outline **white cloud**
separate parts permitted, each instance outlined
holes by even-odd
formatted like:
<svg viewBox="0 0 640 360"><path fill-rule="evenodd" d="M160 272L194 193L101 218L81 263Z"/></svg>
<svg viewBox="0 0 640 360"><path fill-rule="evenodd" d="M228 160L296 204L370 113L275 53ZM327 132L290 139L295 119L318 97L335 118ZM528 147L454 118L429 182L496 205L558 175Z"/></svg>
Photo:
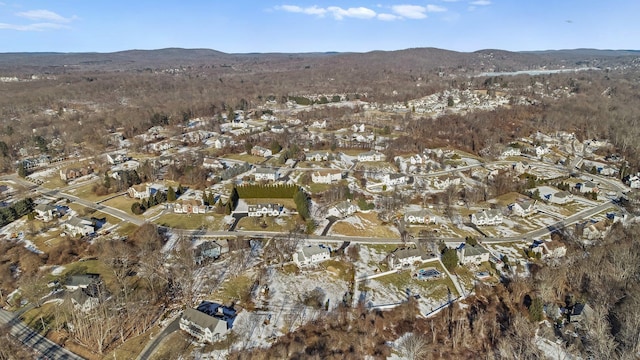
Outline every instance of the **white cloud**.
<svg viewBox="0 0 640 360"><path fill-rule="evenodd" d="M378 19L384 21L391 21L398 20L402 19L402 17L397 15L385 13L381 13L377 15L377 17Z"/></svg>
<svg viewBox="0 0 640 360"><path fill-rule="evenodd" d="M68 26L60 24L54 23L36 23L25 25L18 25L14 24L0 23L0 30L6 30L29 31L42 31L56 29L68 28Z"/></svg>
<svg viewBox="0 0 640 360"><path fill-rule="evenodd" d="M403 17L411 19L423 19L427 17L426 13L427 9L425 7L417 5L393 5L392 8L393 12Z"/></svg>
<svg viewBox="0 0 640 360"><path fill-rule="evenodd" d="M487 0L478 0L470 2L471 5L480 6L487 6L492 4L491 1Z"/></svg>
<svg viewBox="0 0 640 360"><path fill-rule="evenodd" d="M280 9L288 12L297 13L301 13L311 15L316 15L321 17L324 16L327 11L326 9L320 8L314 5L314 6L303 8L299 6L293 5L283 5L278 7Z"/></svg>
<svg viewBox="0 0 640 360"><path fill-rule="evenodd" d="M346 17L350 17L364 19L368 19L372 18L376 16L376 12L368 8L362 7L350 8L344 9L340 7L335 6L331 6L326 9L332 13L333 17L338 20L341 20Z"/></svg>
<svg viewBox="0 0 640 360"><path fill-rule="evenodd" d="M48 10L44 10L40 9L41 10L33 10L22 12L16 14L17 16L25 18L36 21L42 21L42 20L50 22L61 23L68 23L74 20L76 17L66 18L54 12Z"/></svg>
<svg viewBox="0 0 640 360"><path fill-rule="evenodd" d="M447 10L446 8L441 6L428 4L426 7L426 11L429 12L446 12Z"/></svg>
<svg viewBox="0 0 640 360"><path fill-rule="evenodd" d="M460 0L441 0L444 2L449 2L450 3L457 2Z"/></svg>

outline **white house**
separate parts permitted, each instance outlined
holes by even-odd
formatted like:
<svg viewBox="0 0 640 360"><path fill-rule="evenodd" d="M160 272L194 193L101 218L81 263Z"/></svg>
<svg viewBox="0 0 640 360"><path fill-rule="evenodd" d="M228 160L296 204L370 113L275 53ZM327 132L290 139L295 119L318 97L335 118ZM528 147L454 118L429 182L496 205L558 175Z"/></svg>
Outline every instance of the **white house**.
<svg viewBox="0 0 640 360"><path fill-rule="evenodd" d="M459 261L464 265L470 264L474 264L478 265L484 262L489 262L490 253L486 249L479 245L472 246L467 244L463 243L456 249Z"/></svg>
<svg viewBox="0 0 640 360"><path fill-rule="evenodd" d="M270 181L274 181L278 179L279 177L278 171L276 169L264 168L257 168L255 171L254 177L256 181L265 180Z"/></svg>
<svg viewBox="0 0 640 360"><path fill-rule="evenodd" d="M636 189L640 188L640 174L636 175L634 175L630 177L628 181L630 188Z"/></svg>
<svg viewBox="0 0 640 360"><path fill-rule="evenodd" d="M358 154L357 157L358 161L362 162L366 162L383 161L385 155L377 151L368 151L370 152L366 152Z"/></svg>
<svg viewBox="0 0 640 360"><path fill-rule="evenodd" d="M354 124L352 126L352 131L355 132L364 132L365 130L365 125L363 124L358 125Z"/></svg>
<svg viewBox="0 0 640 360"><path fill-rule="evenodd" d="M93 234L95 231L95 229L92 221L76 217L71 217L68 221L64 223L65 232L72 236L85 236Z"/></svg>
<svg viewBox="0 0 640 360"><path fill-rule="evenodd" d="M311 174L311 178L313 183L317 183L330 184L334 182L340 181L342 178L342 174L340 170L335 170L329 169L331 170L322 170L316 171Z"/></svg>
<svg viewBox="0 0 640 360"><path fill-rule="evenodd" d="M387 174L383 175L382 180L384 184L388 186L392 186L405 185L408 181L406 176L402 174L398 174L392 173L394 174Z"/></svg>
<svg viewBox="0 0 640 360"><path fill-rule="evenodd" d="M226 320L217 317L211 316L203 312L188 307L183 313L180 319L180 329L188 333L202 342L207 342L212 343L221 339L230 331Z"/></svg>
<svg viewBox="0 0 640 360"><path fill-rule="evenodd" d="M279 125L275 125L271 127L271 132L278 134L283 134L285 132L285 128L283 126Z"/></svg>
<svg viewBox="0 0 640 360"><path fill-rule="evenodd" d="M421 209L416 211L409 211L405 213L404 218L405 222L416 224L426 224L436 221L432 213L425 209Z"/></svg>
<svg viewBox="0 0 640 360"><path fill-rule="evenodd" d="M298 266L302 266L321 262L330 258L330 249L326 247L319 245L313 245L304 247L299 251L293 255L293 260Z"/></svg>
<svg viewBox="0 0 640 360"><path fill-rule="evenodd" d="M475 225L479 226L490 225L497 225L503 223L503 216L500 210L496 209L489 210L483 210L479 212L475 213L471 215L471 222Z"/></svg>
<svg viewBox="0 0 640 360"><path fill-rule="evenodd" d="M158 191L163 191L165 186L159 185L140 184L138 185L134 185L127 190L129 197L136 199L144 199L148 198L153 195Z"/></svg>
<svg viewBox="0 0 640 360"><path fill-rule="evenodd" d="M432 185L435 189L442 190L446 189L450 186L455 186L460 185L460 178L447 178L443 179L435 178L432 181Z"/></svg>
<svg viewBox="0 0 640 360"><path fill-rule="evenodd" d="M305 160L308 161L325 161L329 159L330 155L330 153L325 151L312 151L314 152L309 152L305 153Z"/></svg>
<svg viewBox="0 0 640 360"><path fill-rule="evenodd" d="M310 127L315 128L323 129L327 127L327 123L326 120L323 120L323 122L315 121L310 125Z"/></svg>
<svg viewBox="0 0 640 360"><path fill-rule="evenodd" d="M550 151L549 147L545 144L538 146L535 149L536 153L536 157L537 155L539 157L544 155L550 153Z"/></svg>
<svg viewBox="0 0 640 360"><path fill-rule="evenodd" d="M252 217L271 216L275 217L279 216L282 211L282 206L278 204L267 203L269 204L264 204L248 205L248 216Z"/></svg>
<svg viewBox="0 0 640 360"><path fill-rule="evenodd" d="M504 158L514 156L519 156L521 155L521 151L520 148L507 146L502 152L501 157Z"/></svg>
<svg viewBox="0 0 640 360"><path fill-rule="evenodd" d="M416 248L396 248L387 258L387 262L390 269L399 269L403 267L413 266L412 265L417 262L422 262L422 255L421 251Z"/></svg>
<svg viewBox="0 0 640 360"><path fill-rule="evenodd" d="M351 203L351 201L347 200L344 201L339 203L334 206L334 208L338 213L344 217L350 216L351 215L358 211L359 207L355 204Z"/></svg>
<svg viewBox="0 0 640 360"><path fill-rule="evenodd" d="M525 217L529 216L533 214L537 211L537 201L524 201L520 202L517 202L510 205L509 204L509 208L513 214L518 216Z"/></svg>
<svg viewBox="0 0 640 360"><path fill-rule="evenodd" d="M39 204L34 207L34 209L36 213L36 218L45 222L51 221L58 214L57 209L56 207L49 204Z"/></svg>
<svg viewBox="0 0 640 360"><path fill-rule="evenodd" d="M254 146L251 150L251 154L257 156L265 157L269 157L273 155L272 151L269 149L265 148L261 146Z"/></svg>

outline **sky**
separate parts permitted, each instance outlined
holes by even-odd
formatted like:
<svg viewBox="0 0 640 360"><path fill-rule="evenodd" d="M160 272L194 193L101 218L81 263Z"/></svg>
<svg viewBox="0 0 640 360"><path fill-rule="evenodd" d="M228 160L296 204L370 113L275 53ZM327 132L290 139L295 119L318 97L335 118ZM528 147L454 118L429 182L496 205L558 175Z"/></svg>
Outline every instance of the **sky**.
<svg viewBox="0 0 640 360"><path fill-rule="evenodd" d="M396 50L419 47L432 47L468 52L484 49L500 49L514 51L585 48L610 49L640 49L640 0L386 0L363 1L355 0L180 0L0 0L0 52L110 52L134 49L155 49L172 47L213 49L229 53L276 52L366 52L376 50Z"/></svg>

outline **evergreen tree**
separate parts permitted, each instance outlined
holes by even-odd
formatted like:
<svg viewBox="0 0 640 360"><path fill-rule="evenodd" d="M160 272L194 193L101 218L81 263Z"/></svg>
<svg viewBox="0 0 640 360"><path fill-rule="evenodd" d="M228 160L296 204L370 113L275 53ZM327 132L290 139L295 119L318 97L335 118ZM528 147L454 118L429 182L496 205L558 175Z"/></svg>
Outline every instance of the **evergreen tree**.
<svg viewBox="0 0 640 360"><path fill-rule="evenodd" d="M19 176L23 178L25 178L27 175L26 169L23 162L21 161L18 166L18 171L17 171Z"/></svg>
<svg viewBox="0 0 640 360"><path fill-rule="evenodd" d="M452 271L458 264L458 258L456 250L448 248L445 248L442 253L441 259L444 266L450 271Z"/></svg>
<svg viewBox="0 0 640 360"><path fill-rule="evenodd" d="M167 195L167 201L172 202L176 201L177 198L175 190L171 186L168 188Z"/></svg>

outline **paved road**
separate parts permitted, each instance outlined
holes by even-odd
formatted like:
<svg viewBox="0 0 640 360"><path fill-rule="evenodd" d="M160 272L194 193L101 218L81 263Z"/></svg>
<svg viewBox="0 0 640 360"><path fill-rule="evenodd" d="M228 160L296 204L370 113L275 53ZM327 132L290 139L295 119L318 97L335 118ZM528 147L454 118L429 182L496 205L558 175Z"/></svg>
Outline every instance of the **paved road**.
<svg viewBox="0 0 640 360"><path fill-rule="evenodd" d="M73 353L44 337L40 335L25 324L16 316L12 313L2 309L0 309L0 323L8 325L10 334L22 342L22 343L38 352L47 359L64 360L83 360L83 358Z"/></svg>
<svg viewBox="0 0 640 360"><path fill-rule="evenodd" d="M136 360L145 360L149 359L159 346L166 337L175 331L179 330L179 321L182 314L180 314L155 337L152 341L147 344Z"/></svg>

